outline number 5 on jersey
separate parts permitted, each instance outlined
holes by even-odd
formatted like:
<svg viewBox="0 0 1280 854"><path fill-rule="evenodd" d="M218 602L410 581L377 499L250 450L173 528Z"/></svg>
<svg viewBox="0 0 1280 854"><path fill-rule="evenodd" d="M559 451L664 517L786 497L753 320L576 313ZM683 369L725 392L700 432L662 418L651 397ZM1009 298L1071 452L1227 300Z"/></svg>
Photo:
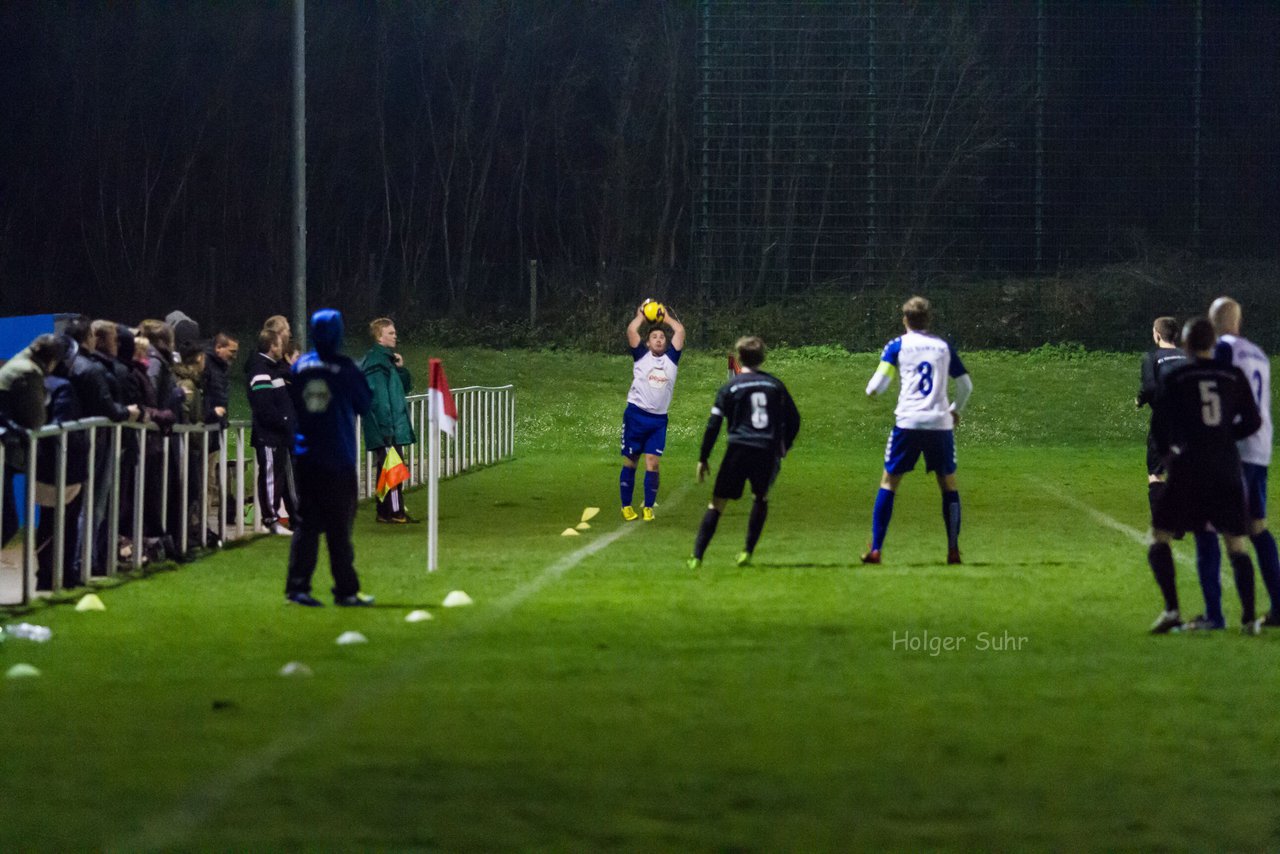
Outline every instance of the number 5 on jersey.
<svg viewBox="0 0 1280 854"><path fill-rule="evenodd" d="M1202 404L1201 409L1202 422L1205 426L1214 427L1220 425L1222 418L1221 403L1216 381L1210 380L1206 381L1200 381L1198 385Z"/></svg>

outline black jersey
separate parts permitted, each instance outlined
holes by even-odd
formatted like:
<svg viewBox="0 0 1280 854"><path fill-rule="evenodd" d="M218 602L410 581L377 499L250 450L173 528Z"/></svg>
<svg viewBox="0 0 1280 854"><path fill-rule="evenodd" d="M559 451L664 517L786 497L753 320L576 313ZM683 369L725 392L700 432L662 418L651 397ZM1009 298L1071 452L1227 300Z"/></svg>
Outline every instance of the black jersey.
<svg viewBox="0 0 1280 854"><path fill-rule="evenodd" d="M1153 405L1165 380L1175 369L1188 363L1189 357L1181 348L1158 348L1145 354L1141 367L1140 387L1136 399L1137 406Z"/></svg>
<svg viewBox="0 0 1280 854"><path fill-rule="evenodd" d="M703 438L700 461L707 461L718 435L722 420L728 419L728 443L771 450L779 456L783 456L793 444L800 427L800 415L783 382L767 373L760 371L748 371L734 377L719 389Z"/></svg>
<svg viewBox="0 0 1280 854"><path fill-rule="evenodd" d="M1156 447L1162 454L1172 451L1178 459L1197 467L1240 466L1236 441L1254 433L1261 426L1261 419L1247 379L1238 368L1196 358L1169 373L1153 406L1152 434Z"/></svg>

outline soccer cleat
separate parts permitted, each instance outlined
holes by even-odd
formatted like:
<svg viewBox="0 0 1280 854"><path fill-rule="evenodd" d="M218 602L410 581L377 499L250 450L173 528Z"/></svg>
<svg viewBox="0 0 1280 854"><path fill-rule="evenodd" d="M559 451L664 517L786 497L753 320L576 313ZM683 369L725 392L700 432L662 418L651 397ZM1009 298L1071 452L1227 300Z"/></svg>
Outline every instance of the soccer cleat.
<svg viewBox="0 0 1280 854"><path fill-rule="evenodd" d="M397 517L393 517L397 523L404 524L420 524L422 520L419 519L410 515L406 512L401 514Z"/></svg>
<svg viewBox="0 0 1280 854"><path fill-rule="evenodd" d="M695 557L691 557L686 560L686 567L691 570L696 570L700 568L702 564L702 559Z"/></svg>
<svg viewBox="0 0 1280 854"><path fill-rule="evenodd" d="M1263 618L1262 625L1265 628L1280 627L1280 615L1273 609Z"/></svg>
<svg viewBox="0 0 1280 854"><path fill-rule="evenodd" d="M294 592L286 595L286 604L294 604L306 607L322 607L323 603L316 599L308 593L304 592Z"/></svg>
<svg viewBox="0 0 1280 854"><path fill-rule="evenodd" d="M293 531L278 522L272 522L267 528L268 533L284 536L292 536Z"/></svg>
<svg viewBox="0 0 1280 854"><path fill-rule="evenodd" d="M377 516L375 520L379 523L392 524L406 524L410 521L408 517L404 516L393 516L387 517L381 516Z"/></svg>
<svg viewBox="0 0 1280 854"><path fill-rule="evenodd" d="M643 521L648 522L654 521L655 517L654 511L652 507L646 506L642 508L642 517Z"/></svg>
<svg viewBox="0 0 1280 854"><path fill-rule="evenodd" d="M342 607L369 607L374 605L375 598L371 595L358 592L349 596L335 598L335 605Z"/></svg>
<svg viewBox="0 0 1280 854"><path fill-rule="evenodd" d="M952 548L948 550L946 562L949 565L958 565L962 563L960 552L958 548Z"/></svg>
<svg viewBox="0 0 1280 854"><path fill-rule="evenodd" d="M1249 636L1256 636L1262 634L1264 622L1264 618L1257 618L1253 620L1244 622L1241 629L1242 634Z"/></svg>
<svg viewBox="0 0 1280 854"><path fill-rule="evenodd" d="M1161 612L1150 628L1150 633L1155 634L1162 634L1167 633L1180 626L1182 621L1178 610L1166 610Z"/></svg>
<svg viewBox="0 0 1280 854"><path fill-rule="evenodd" d="M735 558L735 562L737 566L742 567L749 566L753 555L749 552L744 551L737 554Z"/></svg>
<svg viewBox="0 0 1280 854"><path fill-rule="evenodd" d="M1184 623L1179 627L1178 631L1190 632L1195 631L1208 631L1221 630L1225 629L1225 621L1217 621L1208 619L1206 615L1201 614Z"/></svg>
<svg viewBox="0 0 1280 854"><path fill-rule="evenodd" d="M631 522L639 518L639 515L632 506L628 505L622 507L621 511L624 521Z"/></svg>
<svg viewBox="0 0 1280 854"><path fill-rule="evenodd" d="M878 549L869 549L867 552L861 555L861 562L865 564L881 564L881 551Z"/></svg>

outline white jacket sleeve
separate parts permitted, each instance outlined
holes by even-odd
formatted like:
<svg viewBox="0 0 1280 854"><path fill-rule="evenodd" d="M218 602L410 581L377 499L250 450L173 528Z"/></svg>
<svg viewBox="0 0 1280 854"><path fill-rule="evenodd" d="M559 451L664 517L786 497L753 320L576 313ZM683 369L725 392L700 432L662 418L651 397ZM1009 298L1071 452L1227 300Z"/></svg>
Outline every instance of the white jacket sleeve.
<svg viewBox="0 0 1280 854"><path fill-rule="evenodd" d="M966 373L960 376L955 378L955 398L951 406L952 412L962 412L972 392L973 384L970 375Z"/></svg>

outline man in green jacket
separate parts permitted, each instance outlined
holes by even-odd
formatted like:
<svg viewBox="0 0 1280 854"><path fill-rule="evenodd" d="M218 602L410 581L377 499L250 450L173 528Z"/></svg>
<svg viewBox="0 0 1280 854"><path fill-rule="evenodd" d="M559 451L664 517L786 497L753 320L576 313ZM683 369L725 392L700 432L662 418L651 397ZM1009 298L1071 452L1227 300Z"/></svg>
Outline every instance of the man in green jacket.
<svg viewBox="0 0 1280 854"><path fill-rule="evenodd" d="M409 413L406 397L412 386L412 377L396 349L397 332L392 319L382 317L371 321L369 328L374 344L363 359L362 368L372 394L371 411L363 418L363 431L366 448L374 452L374 472L380 472L390 447L394 446L402 458L406 456L407 449L416 439ZM401 486L397 486L377 502L377 522L399 524L415 521L405 511Z"/></svg>

